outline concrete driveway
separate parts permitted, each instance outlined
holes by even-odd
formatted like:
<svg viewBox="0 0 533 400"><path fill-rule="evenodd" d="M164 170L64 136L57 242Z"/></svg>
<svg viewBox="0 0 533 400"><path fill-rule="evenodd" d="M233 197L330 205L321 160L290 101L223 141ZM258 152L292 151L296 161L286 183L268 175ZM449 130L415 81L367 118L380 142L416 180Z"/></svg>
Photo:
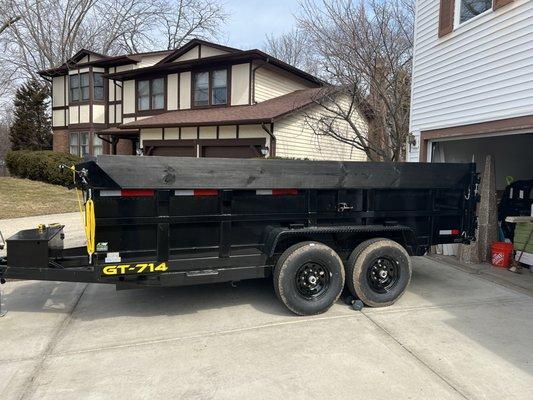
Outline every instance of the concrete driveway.
<svg viewBox="0 0 533 400"><path fill-rule="evenodd" d="M328 313L314 317L294 317L279 303L268 280L242 282L235 288L225 284L208 286L117 291L112 286L30 281L9 282L3 286L8 314L0 320L0 399L304 399L315 398L338 399L531 399L533 391L533 300L531 296L429 258L415 258L413 279L407 294L392 307L355 312L342 303L336 304Z"/></svg>

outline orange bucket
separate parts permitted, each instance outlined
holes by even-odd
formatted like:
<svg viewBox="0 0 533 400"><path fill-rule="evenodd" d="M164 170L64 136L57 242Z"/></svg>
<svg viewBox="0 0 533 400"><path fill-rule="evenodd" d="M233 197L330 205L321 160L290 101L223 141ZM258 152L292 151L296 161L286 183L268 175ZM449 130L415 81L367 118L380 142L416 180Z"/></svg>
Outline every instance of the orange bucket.
<svg viewBox="0 0 533 400"><path fill-rule="evenodd" d="M513 249L513 244L505 242L496 242L491 245L492 259L492 265L498 267L507 268L509 265L510 259L512 255Z"/></svg>

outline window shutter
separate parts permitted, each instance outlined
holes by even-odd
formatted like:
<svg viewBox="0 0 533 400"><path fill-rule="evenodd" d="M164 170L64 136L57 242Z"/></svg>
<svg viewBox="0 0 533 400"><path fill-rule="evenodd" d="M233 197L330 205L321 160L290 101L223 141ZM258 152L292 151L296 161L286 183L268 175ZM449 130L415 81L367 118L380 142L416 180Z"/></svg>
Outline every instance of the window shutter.
<svg viewBox="0 0 533 400"><path fill-rule="evenodd" d="M439 26L438 34L440 38L452 32L454 24L454 18L455 0L440 0ZM506 1L502 0L500 1Z"/></svg>
<svg viewBox="0 0 533 400"><path fill-rule="evenodd" d="M515 0L493 0L493 10L496 10L504 6L513 2Z"/></svg>

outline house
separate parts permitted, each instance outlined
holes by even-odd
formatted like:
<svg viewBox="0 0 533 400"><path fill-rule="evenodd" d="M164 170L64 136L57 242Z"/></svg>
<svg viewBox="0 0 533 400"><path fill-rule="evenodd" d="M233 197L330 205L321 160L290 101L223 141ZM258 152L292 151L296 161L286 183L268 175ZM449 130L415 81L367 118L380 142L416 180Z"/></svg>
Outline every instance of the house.
<svg viewBox="0 0 533 400"><path fill-rule="evenodd" d="M517 179L533 179L533 0L416 0L415 40L412 88L411 121L411 138L408 151L408 161L447 162L470 162L473 158L481 171L486 154L495 157L497 190L505 189L507 175Z"/></svg>
<svg viewBox="0 0 533 400"><path fill-rule="evenodd" d="M135 154L140 151L147 155L207 157L257 157L270 156L313 159L366 160L365 153L331 138L314 134L305 121L310 114L324 111L315 101L323 90L324 81L257 50L241 50L195 39L176 50L115 56L109 57L83 49L62 66L40 72L41 76L52 81L53 150L78 154ZM362 130L366 129L367 117L356 110L352 116ZM340 129L349 129L347 124L338 123Z"/></svg>

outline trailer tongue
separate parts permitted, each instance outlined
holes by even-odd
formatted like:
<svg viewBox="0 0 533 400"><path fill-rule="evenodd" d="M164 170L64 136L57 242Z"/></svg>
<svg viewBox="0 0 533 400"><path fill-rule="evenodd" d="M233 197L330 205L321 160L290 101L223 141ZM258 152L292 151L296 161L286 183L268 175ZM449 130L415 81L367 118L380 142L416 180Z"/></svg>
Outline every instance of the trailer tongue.
<svg viewBox="0 0 533 400"><path fill-rule="evenodd" d="M63 226L51 226L22 231L7 239L7 258L0 259L0 278L89 282L115 284L120 289L147 286L177 286L232 281L273 276L275 291L287 307L298 315L314 314L326 311L339 296L346 281L349 291L370 306L390 305L405 291L411 275L410 256L424 254L430 246L443 243L468 243L474 239L477 177L474 164L438 164L338 162L115 156L100 156L75 166L75 185L84 192L87 247L63 249Z"/></svg>

